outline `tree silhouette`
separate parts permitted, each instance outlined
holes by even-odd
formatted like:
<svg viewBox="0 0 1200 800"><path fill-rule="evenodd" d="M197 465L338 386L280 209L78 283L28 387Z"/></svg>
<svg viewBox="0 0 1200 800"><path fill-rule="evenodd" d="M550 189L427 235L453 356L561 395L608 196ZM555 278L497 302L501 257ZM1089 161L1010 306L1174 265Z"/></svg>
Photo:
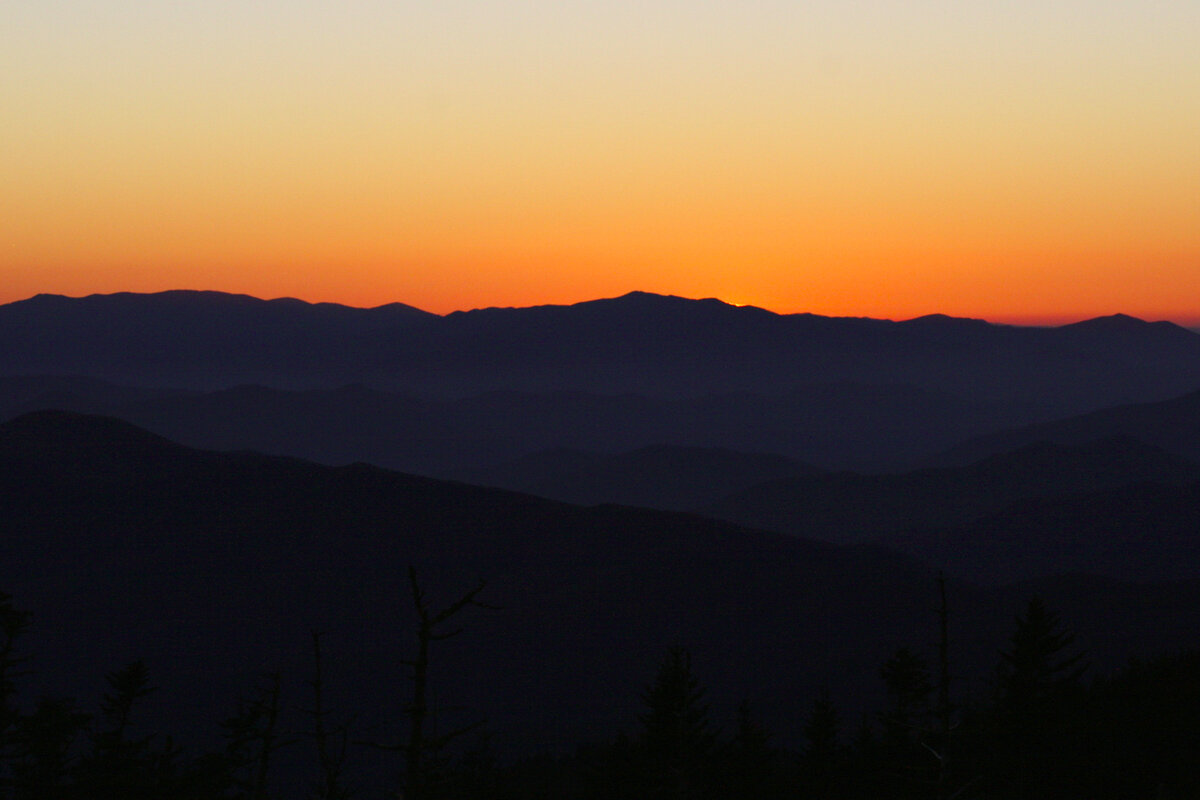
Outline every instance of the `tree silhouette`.
<svg viewBox="0 0 1200 800"><path fill-rule="evenodd" d="M171 761L178 754L169 739L164 741L160 750L153 749L153 735L134 735L134 707L157 689L150 685L149 671L144 661L137 660L105 677L110 688L103 698L99 718L91 733L91 750L81 762L79 783L85 795L137 798L158 796L162 790L161 782L171 769Z"/></svg>
<svg viewBox="0 0 1200 800"><path fill-rule="evenodd" d="M692 671L690 653L684 648L676 646L669 649L653 681L641 695L647 710L640 718L643 727L640 742L647 760L652 785L655 795L671 798L685 798L697 796L701 790L704 760L711 752L715 738L709 730L708 705L703 702L705 691Z"/></svg>
<svg viewBox="0 0 1200 800"><path fill-rule="evenodd" d="M911 741L924 728L928 727L930 711L930 699L933 689L928 663L906 647L899 647L879 671L884 682L890 707L880 717L886 737L892 741Z"/></svg>
<svg viewBox="0 0 1200 800"><path fill-rule="evenodd" d="M435 610L430 606L424 590L418 580L415 567L409 565L408 574L413 605L418 617L418 651L415 658L404 662L412 669L413 691L412 700L407 709L410 722L408 739L403 748L406 765L403 792L404 800L422 800L426 796L429 756L444 748L451 740L479 727L478 723L432 738L427 737L425 727L428 711L429 658L431 644L461 634L462 628L445 631L442 627L468 607L497 609L476 600L487 584L481 578L475 586L443 609Z"/></svg>
<svg viewBox="0 0 1200 800"><path fill-rule="evenodd" d="M276 671L264 675L264 683L256 687L248 698L239 699L235 714L223 723L226 746L226 760L231 773L230 779L239 797L249 800L262 800L267 797L272 758L279 749L290 744L291 740L281 737L277 728L281 710L282 674Z"/></svg>
<svg viewBox="0 0 1200 800"><path fill-rule="evenodd" d="M22 719L16 738L16 759L13 766L14 786L13 796L19 800L35 800L52 797L64 797L70 794L70 777L76 760L75 745L90 720L89 715L78 710L73 701L53 698L41 698L33 713Z"/></svg>
<svg viewBox="0 0 1200 800"><path fill-rule="evenodd" d="M777 776L777 757L770 745L770 736L764 725L754 713L748 701L744 699L737 708L735 733L722 758L724 785L722 794L731 797L764 797L773 795L778 788L774 783Z"/></svg>
<svg viewBox="0 0 1200 800"><path fill-rule="evenodd" d="M1075 635L1061 630L1058 616L1049 610L1040 597L1034 597L1029 602L1024 614L1017 617L1016 626L1008 649L1002 651L998 674L999 701L1005 710L1016 715L1036 713L1039 706L1077 684L1087 668L1083 653L1070 653L1069 649L1075 640Z"/></svg>
<svg viewBox="0 0 1200 800"><path fill-rule="evenodd" d="M753 764L769 760L771 756L768 731L755 714L748 700L744 700L739 703L737 710L737 726L731 746L736 753L749 764Z"/></svg>
<svg viewBox="0 0 1200 800"><path fill-rule="evenodd" d="M15 608L10 594L0 592L0 797L10 797L12 785L12 767L14 736L21 716L15 705L16 679L24 674L23 667L29 658L18 653L18 641L29 628L32 613Z"/></svg>
<svg viewBox="0 0 1200 800"><path fill-rule="evenodd" d="M1069 758L1068 749L1078 740L1060 726L1074 717L1066 707L1081 693L1080 679L1087 668L1083 653L1072 651L1075 635L1062 630L1057 615L1050 611L1040 597L1033 597L1022 615L1018 615L1009 647L1001 652L997 675L996 729L994 754L997 762L992 772L1003 776L1013 795L1028 798L1059 796L1064 787L1055 786L1054 777L1063 773L1057 762Z"/></svg>
<svg viewBox="0 0 1200 800"><path fill-rule="evenodd" d="M311 717L313 724L311 735L316 747L321 776L314 788L314 795L319 800L344 800L350 796L350 791L343 779L349 736L349 723L331 724L329 709L325 706L325 682L320 632L312 631L314 663L313 677L310 682L313 693L313 707L304 711Z"/></svg>
<svg viewBox="0 0 1200 800"><path fill-rule="evenodd" d="M815 797L831 797L835 792L836 777L842 760L842 752L839 742L840 716L830 697L828 689L824 688L813 702L803 727L805 742L803 757L804 770Z"/></svg>
<svg viewBox="0 0 1200 800"><path fill-rule="evenodd" d="M882 744L887 773L891 776L890 789L898 796L920 795L927 792L929 785L937 782L938 754L928 748L927 743L932 734L938 733L930 701L933 690L929 665L907 647L900 647L879 671L885 685L889 706L879 717L883 730Z"/></svg>

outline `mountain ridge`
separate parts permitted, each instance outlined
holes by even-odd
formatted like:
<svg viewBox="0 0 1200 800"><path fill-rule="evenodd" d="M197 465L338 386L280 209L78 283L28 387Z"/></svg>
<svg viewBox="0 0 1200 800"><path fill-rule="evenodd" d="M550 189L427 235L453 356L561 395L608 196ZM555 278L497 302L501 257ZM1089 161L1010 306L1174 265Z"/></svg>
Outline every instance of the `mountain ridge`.
<svg viewBox="0 0 1200 800"><path fill-rule="evenodd" d="M777 453L824 468L862 468L911 459L1023 418L1008 404L965 401L950 394L908 386L818 385L774 398L743 392L678 399L652 398L637 394L606 395L578 391L530 392L497 389L452 400L385 390L357 382L333 389L287 390L250 383L212 391L134 389L89 378L40 376L0 377L0 418L48 406L121 417L169 438L207 449L251 448L333 464L362 460L401 470L448 477L464 470L487 469L537 452L557 448L610 452L659 445L718 448L749 453Z"/></svg>
<svg viewBox="0 0 1200 800"><path fill-rule="evenodd" d="M570 305L476 310L441 316L398 305L364 309L181 290L153 295L42 296L38 301L0 306L0 376L72 375L113 384L175 391L177 396L119 402L119 395L74 387L61 397L71 407L115 413L194 444L236 446L255 426L274 431L260 449L327 460L368 451L388 465L416 471L486 467L556 446L609 451L659 444L777 453L827 469L902 470L971 437L1128 403L1161 401L1196 390L1200 375L1200 336L1178 328L1116 317L1058 328L1024 328L933 314L905 321L787 315L722 302L640 292ZM391 396L328 395L349 384ZM247 385L311 396L249 396ZM373 440L367 417L397 454L393 459ZM223 432L203 416L206 403L222 419ZM306 410L326 421L326 432L303 420ZM426 419L426 430L397 416L407 413ZM335 429L358 444L338 449Z"/></svg>
<svg viewBox="0 0 1200 800"><path fill-rule="evenodd" d="M940 324L983 325L1008 328L1069 329L1096 327L1123 328L1153 326L1200 335L1191 328L1166 320L1148 320L1121 312L1093 317L1059 325L1022 325L934 312L908 318L874 317L851 315L827 315L810 312L778 312L758 306L733 304L715 297L694 298L634 289L622 295L589 299L568 303L550 303L525 306L490 306L454 310L440 315L396 300L374 306L361 306L329 301L309 301L290 296L268 298L244 293L205 289L171 289L153 292L124 291L78 295L44 292L0 305L19 307L50 303L61 307L82 301L94 304L107 300L124 302L160 299L185 300L250 305L341 310L358 312L403 311L430 317L447 317L494 312L515 312L536 310L631 306L646 308L688 307L726 310L784 318L919 325Z"/></svg>
<svg viewBox="0 0 1200 800"><path fill-rule="evenodd" d="M351 382L447 397L500 389L531 391L571 390L681 397L739 389L777 395L815 381L919 385L925 388L1044 405L1046 415L1071 413L1123 402L1160 399L1194 389L1200 369L1200 336L1170 323L1099 322L1051 328L1020 327L934 315L903 321L777 313L753 307L642 292L572 304L456 312L442 316L398 304L362 309L283 298L268 301L240 295L182 290L155 294L91 295L82 299L46 295L0 306L0 374L79 374L122 383L208 390L252 382L283 388L329 388Z"/></svg>

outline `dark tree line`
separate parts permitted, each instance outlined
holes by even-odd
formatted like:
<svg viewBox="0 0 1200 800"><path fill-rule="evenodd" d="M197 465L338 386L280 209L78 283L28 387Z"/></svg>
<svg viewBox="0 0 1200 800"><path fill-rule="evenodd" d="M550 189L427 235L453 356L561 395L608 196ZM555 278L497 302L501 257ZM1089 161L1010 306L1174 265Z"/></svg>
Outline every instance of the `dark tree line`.
<svg viewBox="0 0 1200 800"><path fill-rule="evenodd" d="M33 617L0 592L0 800L123 798L257 800L280 797L279 754L288 751L310 765L307 797L325 800L400 796L412 800L536 798L658 800L810 798L1200 798L1200 650L1130 664L1111 675L1088 677L1086 657L1057 616L1037 597L1015 618L1011 638L998 649L992 691L986 698L958 707L951 701L944 645L931 663L913 648L900 647L878 669L887 704L862 720L846 720L826 691L818 694L795 727L805 742L799 749L780 748L748 702L740 703L732 730L722 731L713 724L700 666L683 646L669 649L640 696L643 708L634 730L605 741L582 743L570 755L545 755L502 765L489 755L486 736L472 737L477 747L446 748L461 731L430 738L425 725L425 694L431 675L430 647L459 630L447 627L460 612L481 604L482 582L440 610L429 604L414 572L409 576L417 622L415 657L408 662L412 685L400 742L383 746L395 755L394 783L383 788L358 784L348 754L365 743L353 739L353 719L329 708L321 636L313 634L313 669L302 701L289 698L284 675L268 673L232 704L216 750L188 755L167 734L147 732L138 719L142 701L155 692L150 666L138 660L106 675L107 689L92 712L70 698L19 699L32 665L21 645ZM284 731L279 718L289 703L309 721L304 731Z"/></svg>

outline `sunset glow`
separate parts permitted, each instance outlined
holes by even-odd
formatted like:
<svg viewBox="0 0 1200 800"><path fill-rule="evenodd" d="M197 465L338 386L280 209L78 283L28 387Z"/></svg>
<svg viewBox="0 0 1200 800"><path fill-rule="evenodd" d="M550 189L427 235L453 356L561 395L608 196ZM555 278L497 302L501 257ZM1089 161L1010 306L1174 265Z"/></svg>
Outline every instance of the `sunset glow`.
<svg viewBox="0 0 1200 800"><path fill-rule="evenodd" d="M69 294L197 288L372 306L399 300L438 313L483 306L563 303L642 290L824 314L903 318L936 312L1006 321L1058 321L1118 312L1195 324L1200 313L1200 5L1191 0L1145 3L741 2L355 2L131 2L10 0L0 16L0 303L44 292Z"/></svg>

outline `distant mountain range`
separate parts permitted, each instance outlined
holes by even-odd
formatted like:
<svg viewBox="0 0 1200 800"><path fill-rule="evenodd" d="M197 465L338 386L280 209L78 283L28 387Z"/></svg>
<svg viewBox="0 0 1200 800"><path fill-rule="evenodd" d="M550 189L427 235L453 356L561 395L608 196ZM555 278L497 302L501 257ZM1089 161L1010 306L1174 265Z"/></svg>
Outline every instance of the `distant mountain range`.
<svg viewBox="0 0 1200 800"><path fill-rule="evenodd" d="M34 612L35 675L58 692L88 697L103 674L139 657L147 659L163 709L208 731L265 669L282 669L293 688L307 679L309 631L326 630L331 703L358 716L361 737L384 739L394 731L407 686L398 665L414 646L404 573L413 563L439 603L484 576L487 600L502 609L472 614L465 633L438 648L436 679L441 724L484 716L501 746L533 751L605 736L634 724L639 694L668 645L689 646L718 718L728 719L739 698L754 700L781 742L799 737L799 721L821 685L828 685L848 712L879 694L878 666L901 643L926 651L935 640L933 572L883 549L843 547L753 530L689 515L610 506L583 508L524 495L411 476L362 465L334 468L282 457L190 450L111 418L43 411L0 424L0 587ZM985 682L1015 612L1035 591L1047 597L1100 666L1189 643L1200 625L1200 581L1137 585L1080 576L1059 576L999 590L952 582L952 654L957 675Z"/></svg>
<svg viewBox="0 0 1200 800"><path fill-rule="evenodd" d="M586 394L579 392L493 392L458 398L423 398L356 385L300 391L246 385L208 392L124 387L81 377L0 376L0 419L37 409L56 408L117 416L189 445L219 449L247 449L308 458L333 465L360 461L440 477L472 477L548 450L565 449L611 455L656 445L781 454L813 465L870 469L907 463L1020 418L999 404L973 401L909 387L826 385L783 396L734 393L686 398Z"/></svg>
<svg viewBox="0 0 1200 800"><path fill-rule="evenodd" d="M1200 335L1167 322L1147 323L1121 314L1055 328L1016 327L935 315L902 322L796 314L782 315L751 307L641 293L571 305L457 312L441 317L398 304L369 309L180 290L151 295L96 295L77 299L44 295L0 307L0 374L73 374L139 385L213 389L247 383L296 388L332 388L354 382L425 396L504 390L529 392L562 391L678 397L737 391L777 396L818 384L856 383L900 385L1030 406L1050 415L1173 396L1196 389L1200 370Z"/></svg>
<svg viewBox="0 0 1200 800"><path fill-rule="evenodd" d="M610 456L654 445L771 453L826 469L903 470L974 437L1121 404L1164 401L1200 387L1200 335L1168 323L1148 323L1120 315L1054 328L1023 328L933 315L903 322L780 314L722 303L640 293L572 305L459 312L442 317L397 304L370 310L197 291L68 298L44 295L0 307L0 403L8 414L54 406L118 415L195 446L256 449L338 463L360 460L427 474L455 477L563 448Z"/></svg>
<svg viewBox="0 0 1200 800"><path fill-rule="evenodd" d="M1036 442L1051 442L1063 444L1079 444L1115 436L1131 438L1194 460L1200 460L1200 392L1194 392L1163 401L1123 405L1063 419L1001 431L974 438L935 456L931 462L943 464L969 463L992 454L1004 452Z"/></svg>
<svg viewBox="0 0 1200 800"><path fill-rule="evenodd" d="M870 542L892 548L965 579L986 583L1004 583L1074 571L1140 581L1184 579L1200 565L1200 464L1130 439L1113 438L1071 446L1040 442L963 467L927 469L899 475L832 474L775 480L741 490L699 509L700 513L754 527L836 542Z"/></svg>
<svg viewBox="0 0 1200 800"><path fill-rule="evenodd" d="M843 543L886 540L908 531L947 527L978 519L1024 499L1102 490L1137 483L1181 484L1200 479L1200 464L1130 439L1111 438L1070 446L1038 442L961 467L923 469L901 474L867 475L840 473L776 479L733 492L696 510L745 525Z"/></svg>
<svg viewBox="0 0 1200 800"><path fill-rule="evenodd" d="M686 439L692 425L701 437L721 428L720 414L700 415L691 402L565 395L495 394L449 401L423 401L359 387L296 393L250 386L208 394L123 388L89 379L16 377L0 380L0 418L47 406L116 414L192 444L227 450L255 450L306 457L337 465L363 461L584 504L609 503L690 511L752 527L831 542L883 544L985 584L1079 570L1132 579L1163 579L1187 576L1191 557L1171 550L1186 545L1186 537L1172 545L1156 539L1160 532L1184 528L1190 518L1192 484L1200 478L1198 463L1177 453L1198 453L1196 394L1158 404L1117 408L1044 426L1037 431L1069 430L1080 443L1032 442L997 434L992 440L1017 447L968 464L889 474L830 473L780 455L673 444L646 445L657 437ZM1122 557L1119 550L1064 545L1062 537L1118 542L1117 524L1137 533L1137 520L1154 518L1155 528L1138 534L1146 558ZM1004 558L982 556L996 537L1021 544ZM598 448L608 444L630 448L611 452L556 447L562 441ZM1098 521L1089 511L1089 503L1108 503L1110 519ZM1114 429L1164 443L1175 453L1129 436L1109 436ZM1138 484L1164 486L1160 495L1125 491ZM977 525L990 525L992 533L973 544ZM789 441L783 435L756 440L764 447ZM1146 506L1152 497L1166 504L1158 509ZM776 429L786 431L786 415L780 415ZM760 398L760 422L769 419ZM1033 524L1031 508L1046 522ZM1040 530L1032 539L1021 531Z"/></svg>

